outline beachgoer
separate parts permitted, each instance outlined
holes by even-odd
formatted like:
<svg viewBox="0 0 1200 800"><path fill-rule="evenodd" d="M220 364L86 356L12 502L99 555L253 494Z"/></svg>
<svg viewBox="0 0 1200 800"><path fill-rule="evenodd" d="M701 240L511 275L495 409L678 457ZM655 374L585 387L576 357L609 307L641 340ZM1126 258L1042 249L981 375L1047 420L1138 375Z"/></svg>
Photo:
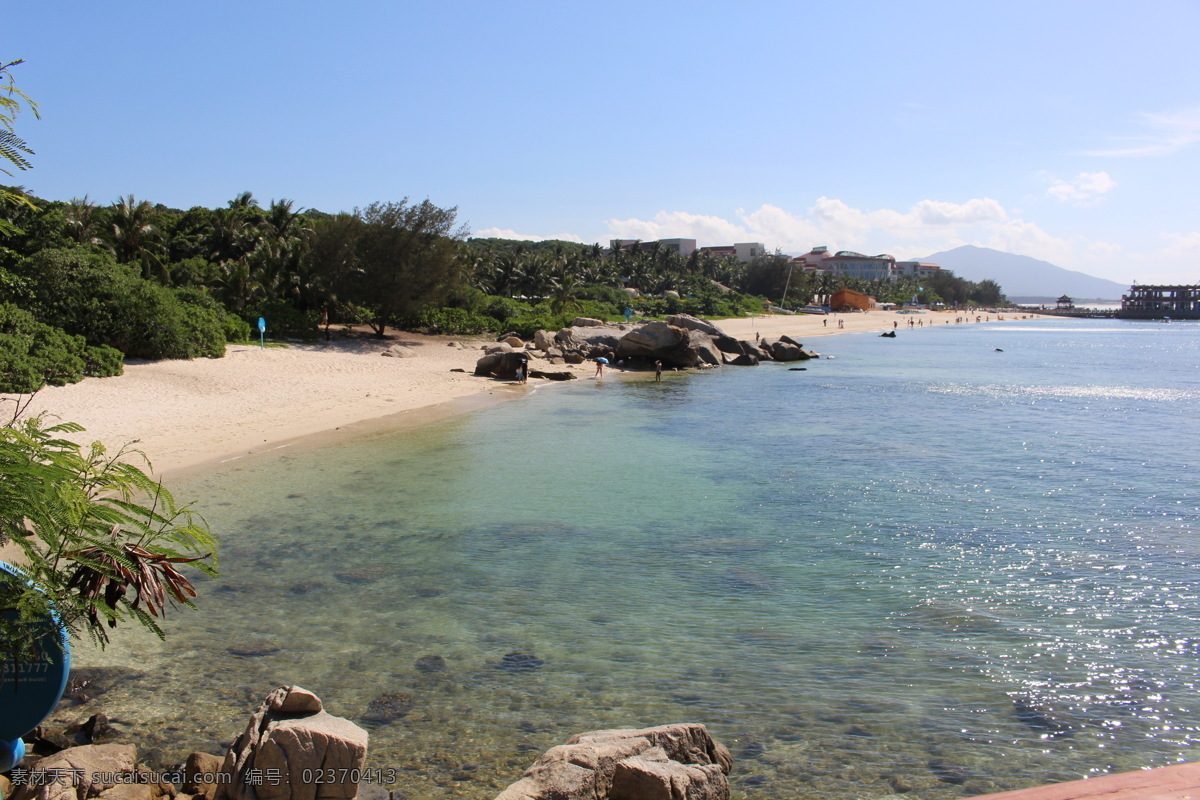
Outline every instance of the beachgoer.
<svg viewBox="0 0 1200 800"><path fill-rule="evenodd" d="M518 380L522 384L526 384L527 382L529 370L528 356L524 355L520 358L517 373Z"/></svg>
<svg viewBox="0 0 1200 800"><path fill-rule="evenodd" d="M655 360L655 378L656 382L660 382L662 373L662 364L661 360Z"/></svg>
<svg viewBox="0 0 1200 800"><path fill-rule="evenodd" d="M604 365L607 362L602 358L596 360L596 371L594 377L602 377Z"/></svg>
<svg viewBox="0 0 1200 800"><path fill-rule="evenodd" d="M898 322L894 320L893 323L893 329L895 330L898 326Z"/></svg>
<svg viewBox="0 0 1200 800"><path fill-rule="evenodd" d="M823 319L823 327L827 327L827 323L828 321L827 319Z"/></svg>

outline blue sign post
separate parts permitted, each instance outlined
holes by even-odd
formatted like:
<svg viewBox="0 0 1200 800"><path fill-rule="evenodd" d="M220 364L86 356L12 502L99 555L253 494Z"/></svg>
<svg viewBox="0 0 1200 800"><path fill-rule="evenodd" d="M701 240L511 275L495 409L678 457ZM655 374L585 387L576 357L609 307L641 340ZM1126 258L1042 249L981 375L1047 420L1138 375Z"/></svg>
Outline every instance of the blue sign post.
<svg viewBox="0 0 1200 800"><path fill-rule="evenodd" d="M35 728L55 709L66 687L71 662L68 636L56 616L52 613L48 618L31 623L37 636L34 657L21 660L15 665L6 659L0 665L0 726L0 772L8 771L25 757L25 746L21 737ZM0 582L28 582L19 569L0 561ZM16 611L1 611L9 620L16 619Z"/></svg>
<svg viewBox="0 0 1200 800"><path fill-rule="evenodd" d="M260 348L265 349L265 338L266 322L264 318L260 317L258 321L258 328L260 332Z"/></svg>

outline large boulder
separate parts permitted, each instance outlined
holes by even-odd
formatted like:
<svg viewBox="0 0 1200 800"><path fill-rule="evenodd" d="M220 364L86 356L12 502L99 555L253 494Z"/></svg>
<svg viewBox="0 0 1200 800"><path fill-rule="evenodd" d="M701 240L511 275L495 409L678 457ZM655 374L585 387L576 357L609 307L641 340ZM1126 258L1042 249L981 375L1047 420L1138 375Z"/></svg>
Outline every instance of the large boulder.
<svg viewBox="0 0 1200 800"><path fill-rule="evenodd" d="M744 352L739 341L734 337L725 334L721 334L717 336L713 336L713 340L719 349L724 353L739 355Z"/></svg>
<svg viewBox="0 0 1200 800"><path fill-rule="evenodd" d="M539 350L546 351L555 346L555 334L544 330L538 329L534 335L534 343Z"/></svg>
<svg viewBox="0 0 1200 800"><path fill-rule="evenodd" d="M510 351L486 355L478 360L474 372L474 376L493 377L505 380L515 380L517 366L523 361L527 362L529 357L525 351L515 352Z"/></svg>
<svg viewBox="0 0 1200 800"><path fill-rule="evenodd" d="M723 363L722 352L710 336L702 332L692 331L689 336L691 348L703 363L719 366Z"/></svg>
<svg viewBox="0 0 1200 800"><path fill-rule="evenodd" d="M716 338L725 334L714 324L687 314L679 314L665 317L665 321L670 325L690 330L702 332Z"/></svg>
<svg viewBox="0 0 1200 800"><path fill-rule="evenodd" d="M649 361L662 360L665 366L674 367L693 367L703 362L691 344L690 332L686 329L668 325L667 323L654 321L641 326L627 333L620 340L615 354L619 358L639 358Z"/></svg>
<svg viewBox="0 0 1200 800"><path fill-rule="evenodd" d="M730 794L726 776L733 766L728 749L712 739L702 724L684 723L640 729L598 731L574 736L565 744L550 749L527 770L521 779L503 791L495 800L660 800L727 800Z"/></svg>
<svg viewBox="0 0 1200 800"><path fill-rule="evenodd" d="M232 745L222 764L222 771L231 775L231 781L218 787L217 797L233 800L349 800L357 795L358 785L347 778L324 783L312 782L311 775L349 776L360 772L365 761L368 739L367 732L348 720L324 712L315 695L298 687L280 687L268 695L251 718L246 730Z"/></svg>
<svg viewBox="0 0 1200 800"><path fill-rule="evenodd" d="M741 348L741 352L754 357L760 361L765 360L771 360L770 352L758 342L747 340L739 340L738 344Z"/></svg>
<svg viewBox="0 0 1200 800"><path fill-rule="evenodd" d="M604 321L599 319L583 317L575 317L571 323L571 327L600 327L606 325Z"/></svg>

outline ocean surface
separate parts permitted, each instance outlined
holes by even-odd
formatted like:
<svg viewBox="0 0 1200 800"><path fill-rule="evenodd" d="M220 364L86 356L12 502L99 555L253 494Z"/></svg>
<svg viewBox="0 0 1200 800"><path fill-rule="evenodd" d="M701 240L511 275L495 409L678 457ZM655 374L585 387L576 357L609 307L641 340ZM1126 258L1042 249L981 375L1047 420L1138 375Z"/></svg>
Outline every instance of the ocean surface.
<svg viewBox="0 0 1200 800"><path fill-rule="evenodd" d="M734 752L733 793L736 798L949 798L1200 759L1200 484L1200 325L1057 319L923 328L888 339L872 334L827 337L808 343L827 357L805 363L666 375L663 382L610 379L539 389L518 400L431 425L228 465L174 486L223 537L220 578L198 583L200 611L171 614L166 644L135 635L80 660L98 666L96 703L162 764L199 749L218 752L242 731L255 704L276 685L298 683L322 696L330 712L361 722L371 733L370 766L396 770L390 789L407 798L489 797L517 778L539 753L578 731L699 721Z"/></svg>

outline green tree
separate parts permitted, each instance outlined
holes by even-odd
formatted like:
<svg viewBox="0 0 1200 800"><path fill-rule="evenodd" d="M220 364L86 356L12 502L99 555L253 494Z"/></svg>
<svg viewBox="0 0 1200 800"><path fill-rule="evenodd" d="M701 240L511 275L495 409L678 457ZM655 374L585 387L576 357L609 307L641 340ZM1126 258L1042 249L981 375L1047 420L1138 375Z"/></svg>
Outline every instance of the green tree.
<svg viewBox="0 0 1200 800"><path fill-rule="evenodd" d="M123 620L135 620L162 637L159 621L169 606L192 606L196 590L180 569L193 569L215 576L216 541L202 518L177 503L169 491L127 460L135 452L122 449L110 454L98 441L87 448L63 438L85 430L74 423L46 424L42 418L20 419L19 412L0 428L0 546L12 542L22 551L22 570L30 582L0 581L0 613L0 631L0 656L15 662L35 659L42 629L34 623L53 610L73 639L86 635L101 646L109 641L109 630Z"/></svg>
<svg viewBox="0 0 1200 800"><path fill-rule="evenodd" d="M407 198L400 202L374 203L355 214L364 225L358 236L355 267L343 279L342 299L358 304L372 313L371 326L379 337L399 318L413 315L427 307L439 305L450 291L463 283L463 264L458 255L458 242L467 235L465 229L455 229L456 208L442 209L426 200L418 204L410 204Z"/></svg>

